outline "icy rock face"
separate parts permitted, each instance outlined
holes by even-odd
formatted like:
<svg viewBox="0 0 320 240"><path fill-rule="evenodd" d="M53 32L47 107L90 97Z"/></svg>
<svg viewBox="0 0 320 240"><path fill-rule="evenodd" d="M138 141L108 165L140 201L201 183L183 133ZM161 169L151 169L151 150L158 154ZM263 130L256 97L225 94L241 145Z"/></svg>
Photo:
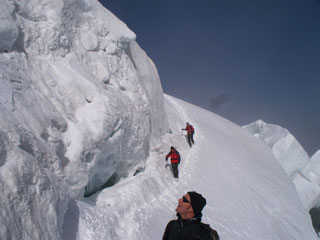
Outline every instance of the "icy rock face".
<svg viewBox="0 0 320 240"><path fill-rule="evenodd" d="M295 177L294 181L296 188L299 193L299 194L304 206L309 210L314 207L320 207L320 150L318 150L310 159L309 161L303 169L301 169L299 174Z"/></svg>
<svg viewBox="0 0 320 240"><path fill-rule="evenodd" d="M58 139L48 140L48 135L45 130L51 128L53 133L59 134L66 128L66 124L47 99L35 89L28 71L28 61L23 54L14 52L0 54L0 131L0 177L1 187L0 204L1 208L0 213L0 239L60 239L63 220L69 199L68 186L62 178L64 159L60 159L64 152L62 141Z"/></svg>
<svg viewBox="0 0 320 240"><path fill-rule="evenodd" d="M9 51L14 45L18 37L19 31L18 27L15 23L15 6L13 2L5 1L1 1L0 12L0 43L0 52Z"/></svg>
<svg viewBox="0 0 320 240"><path fill-rule="evenodd" d="M82 198L85 192L89 194L99 190L109 178L118 179L134 172L137 166L145 160L153 141L167 131L167 122L163 107L163 94L157 71L153 63L135 41L135 34L111 13L94 0L54 0L31 0L17 1L0 0L0 30L1 36L0 49L0 173L2 194L0 198L1 212L0 239L61 239L63 219L70 198Z"/></svg>
<svg viewBox="0 0 320 240"><path fill-rule="evenodd" d="M264 123L261 119L250 124L242 127L247 131L259 139L265 142L272 150L275 156L286 172L292 179L295 177L297 171L303 167L307 163L309 159L308 155L303 148L289 131L286 129L276 125Z"/></svg>
<svg viewBox="0 0 320 240"><path fill-rule="evenodd" d="M67 205L68 194L64 189L68 187L48 169L44 168L42 164L38 162L36 158L17 146L12 146L6 149L7 160L1 159L6 162L1 166L0 178L1 184L1 189L0 204L1 206L0 217L1 222L0 233L0 239L60 239L62 231L62 225Z"/></svg>

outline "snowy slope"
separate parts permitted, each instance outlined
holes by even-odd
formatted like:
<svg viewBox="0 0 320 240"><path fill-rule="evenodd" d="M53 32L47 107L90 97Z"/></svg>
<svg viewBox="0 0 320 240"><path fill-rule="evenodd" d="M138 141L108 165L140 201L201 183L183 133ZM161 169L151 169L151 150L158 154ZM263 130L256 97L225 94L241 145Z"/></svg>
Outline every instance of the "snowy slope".
<svg viewBox="0 0 320 240"><path fill-rule="evenodd" d="M123 180L115 186L108 188L86 200L88 204L79 201L74 204L73 211L68 211L69 222L79 221L76 229L65 224L65 236L75 236L75 239L151 239L160 239L162 235L167 222L174 217L177 201L186 191L195 190L203 194L207 199L208 204L205 208L203 220L218 230L222 239L273 239L300 239L316 240L316 235L312 227L310 216L303 207L292 182L275 158L271 150L263 143L247 133L240 127L212 113L167 95L165 104L170 126L172 133L163 136L147 161L143 172ZM180 166L180 179L178 183L174 181L171 173L165 166L164 156L169 150L170 145L175 145L182 155L182 162ZM181 135L181 129L187 120L194 125L196 132L195 138L196 144L193 148L189 149L185 137Z"/></svg>

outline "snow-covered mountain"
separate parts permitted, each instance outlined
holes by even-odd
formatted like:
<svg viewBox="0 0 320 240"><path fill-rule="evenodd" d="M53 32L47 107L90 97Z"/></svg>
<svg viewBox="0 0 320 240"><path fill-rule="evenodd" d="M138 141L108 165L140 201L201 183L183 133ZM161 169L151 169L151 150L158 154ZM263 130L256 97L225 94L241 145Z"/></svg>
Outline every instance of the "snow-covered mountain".
<svg viewBox="0 0 320 240"><path fill-rule="evenodd" d="M204 221L217 229L223 239L309 239L317 239L307 210L303 206L294 185L277 160L270 148L240 127L214 114L169 96L163 95L156 67L136 42L134 33L96 0L29 0L23 1L0 0L0 85L0 188L2 193L0 197L0 239L63 239L68 240L119 239L161 239L166 223L173 217L177 201L186 191L195 190L202 193L207 199L208 203L204 211ZM173 181L170 169L165 167L164 156L172 145L177 147L182 156L179 182ZM195 146L190 149L181 131L187 120L196 128Z"/></svg>

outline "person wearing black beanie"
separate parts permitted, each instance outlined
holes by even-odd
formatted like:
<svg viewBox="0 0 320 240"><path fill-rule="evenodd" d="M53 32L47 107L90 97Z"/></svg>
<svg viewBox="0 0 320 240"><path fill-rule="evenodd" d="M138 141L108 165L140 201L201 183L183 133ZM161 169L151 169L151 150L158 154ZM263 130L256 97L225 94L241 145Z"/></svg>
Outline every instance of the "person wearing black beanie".
<svg viewBox="0 0 320 240"><path fill-rule="evenodd" d="M192 192L188 192L191 201L191 205L193 209L194 214L194 218L201 220L202 214L201 212L204 207L206 204L206 199L200 194L194 191L190 191Z"/></svg>
<svg viewBox="0 0 320 240"><path fill-rule="evenodd" d="M178 219L172 220L167 224L162 240L215 240L219 240L219 236L215 230L214 230L208 225L201 222L202 212L203 209L206 204L206 199L200 194L194 191L191 191L186 193L183 197L178 200L178 205L176 209Z"/></svg>

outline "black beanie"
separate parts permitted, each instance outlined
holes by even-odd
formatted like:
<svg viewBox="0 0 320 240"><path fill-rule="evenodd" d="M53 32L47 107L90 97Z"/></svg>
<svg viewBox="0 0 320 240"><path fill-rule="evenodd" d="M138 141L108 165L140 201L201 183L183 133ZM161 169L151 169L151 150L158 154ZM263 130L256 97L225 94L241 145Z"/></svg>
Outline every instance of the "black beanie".
<svg viewBox="0 0 320 240"><path fill-rule="evenodd" d="M192 192L188 192L189 196L190 196L191 204L192 207L196 218L200 217L199 218L201 219L202 214L201 213L202 210L206 204L206 199L200 194L194 191L190 191Z"/></svg>

